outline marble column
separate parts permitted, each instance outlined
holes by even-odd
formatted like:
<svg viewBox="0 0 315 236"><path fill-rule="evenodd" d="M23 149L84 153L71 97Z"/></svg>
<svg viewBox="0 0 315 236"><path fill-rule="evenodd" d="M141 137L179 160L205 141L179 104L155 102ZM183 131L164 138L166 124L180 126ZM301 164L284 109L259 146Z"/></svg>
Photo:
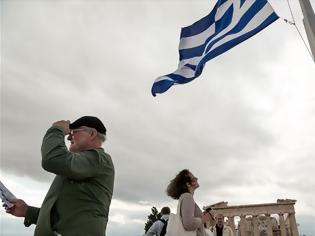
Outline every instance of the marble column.
<svg viewBox="0 0 315 236"><path fill-rule="evenodd" d="M282 213L277 214L279 215L279 222L280 226L281 236L286 236L286 229L285 227L284 214Z"/></svg>
<svg viewBox="0 0 315 236"><path fill-rule="evenodd" d="M228 226L230 226L235 235L236 233L235 224L234 220L234 216L230 217L228 217Z"/></svg>
<svg viewBox="0 0 315 236"><path fill-rule="evenodd" d="M245 215L241 215L240 218L241 218L240 221L240 236L245 236L246 234L246 222Z"/></svg>
<svg viewBox="0 0 315 236"><path fill-rule="evenodd" d="M266 218L267 228L267 235L269 236L273 236L273 234L271 220L270 214L265 214Z"/></svg>
<svg viewBox="0 0 315 236"><path fill-rule="evenodd" d="M292 234L291 236L297 236L299 235L298 232L296 221L295 217L295 213L289 213L289 217L288 215L290 224L291 235Z"/></svg>
<svg viewBox="0 0 315 236"><path fill-rule="evenodd" d="M258 220L258 216L257 215L253 215L252 217L253 221L253 230L254 236L259 236Z"/></svg>

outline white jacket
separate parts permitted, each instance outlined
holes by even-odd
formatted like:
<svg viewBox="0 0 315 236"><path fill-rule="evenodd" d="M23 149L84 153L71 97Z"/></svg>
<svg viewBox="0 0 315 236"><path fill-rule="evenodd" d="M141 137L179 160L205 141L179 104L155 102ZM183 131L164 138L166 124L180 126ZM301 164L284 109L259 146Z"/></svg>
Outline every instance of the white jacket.
<svg viewBox="0 0 315 236"><path fill-rule="evenodd" d="M223 226L223 231L222 235L225 236L235 236L233 231L230 226L224 225ZM213 236L217 236L216 232L216 228L215 226L211 228L213 228Z"/></svg>
<svg viewBox="0 0 315 236"><path fill-rule="evenodd" d="M155 236L160 236L162 229L164 225L164 223L162 221L158 220L154 222L145 235L146 236L152 236L157 235ZM162 215L161 218L162 219L166 220L167 222L169 218L169 215Z"/></svg>

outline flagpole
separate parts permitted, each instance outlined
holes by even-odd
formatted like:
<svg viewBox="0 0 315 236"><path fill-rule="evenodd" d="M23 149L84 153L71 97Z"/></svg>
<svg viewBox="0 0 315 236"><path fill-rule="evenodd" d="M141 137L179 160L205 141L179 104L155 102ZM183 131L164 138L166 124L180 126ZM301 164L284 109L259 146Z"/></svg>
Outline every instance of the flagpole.
<svg viewBox="0 0 315 236"><path fill-rule="evenodd" d="M309 0L299 0L302 11L304 17L303 21L305 29L308 39L314 62L315 62L315 15L312 7Z"/></svg>

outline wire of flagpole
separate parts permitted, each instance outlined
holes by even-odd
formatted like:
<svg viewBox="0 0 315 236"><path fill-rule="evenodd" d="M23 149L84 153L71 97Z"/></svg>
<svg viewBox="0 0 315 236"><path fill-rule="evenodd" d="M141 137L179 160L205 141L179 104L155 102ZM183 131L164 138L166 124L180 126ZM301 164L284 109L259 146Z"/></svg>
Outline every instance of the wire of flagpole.
<svg viewBox="0 0 315 236"><path fill-rule="evenodd" d="M279 18L281 18L287 23L291 25L295 25L294 26L296 29L306 48L308 52L312 59L313 61L313 56L310 50L307 45L307 44L302 35L295 22L295 20L291 6L289 2L289 0L286 0L289 8L292 20L293 21L290 21L282 17Z"/></svg>

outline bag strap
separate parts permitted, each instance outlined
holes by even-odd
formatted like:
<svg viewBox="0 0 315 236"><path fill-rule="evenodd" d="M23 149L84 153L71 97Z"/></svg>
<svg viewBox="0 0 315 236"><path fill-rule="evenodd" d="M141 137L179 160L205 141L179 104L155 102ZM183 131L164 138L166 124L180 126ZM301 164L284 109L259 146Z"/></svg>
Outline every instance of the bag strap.
<svg viewBox="0 0 315 236"><path fill-rule="evenodd" d="M164 219L162 219L160 218L159 220L164 224L168 221Z"/></svg>
<svg viewBox="0 0 315 236"><path fill-rule="evenodd" d="M181 218L181 208L182 198L180 197L178 201L177 210L177 216L178 214Z"/></svg>

